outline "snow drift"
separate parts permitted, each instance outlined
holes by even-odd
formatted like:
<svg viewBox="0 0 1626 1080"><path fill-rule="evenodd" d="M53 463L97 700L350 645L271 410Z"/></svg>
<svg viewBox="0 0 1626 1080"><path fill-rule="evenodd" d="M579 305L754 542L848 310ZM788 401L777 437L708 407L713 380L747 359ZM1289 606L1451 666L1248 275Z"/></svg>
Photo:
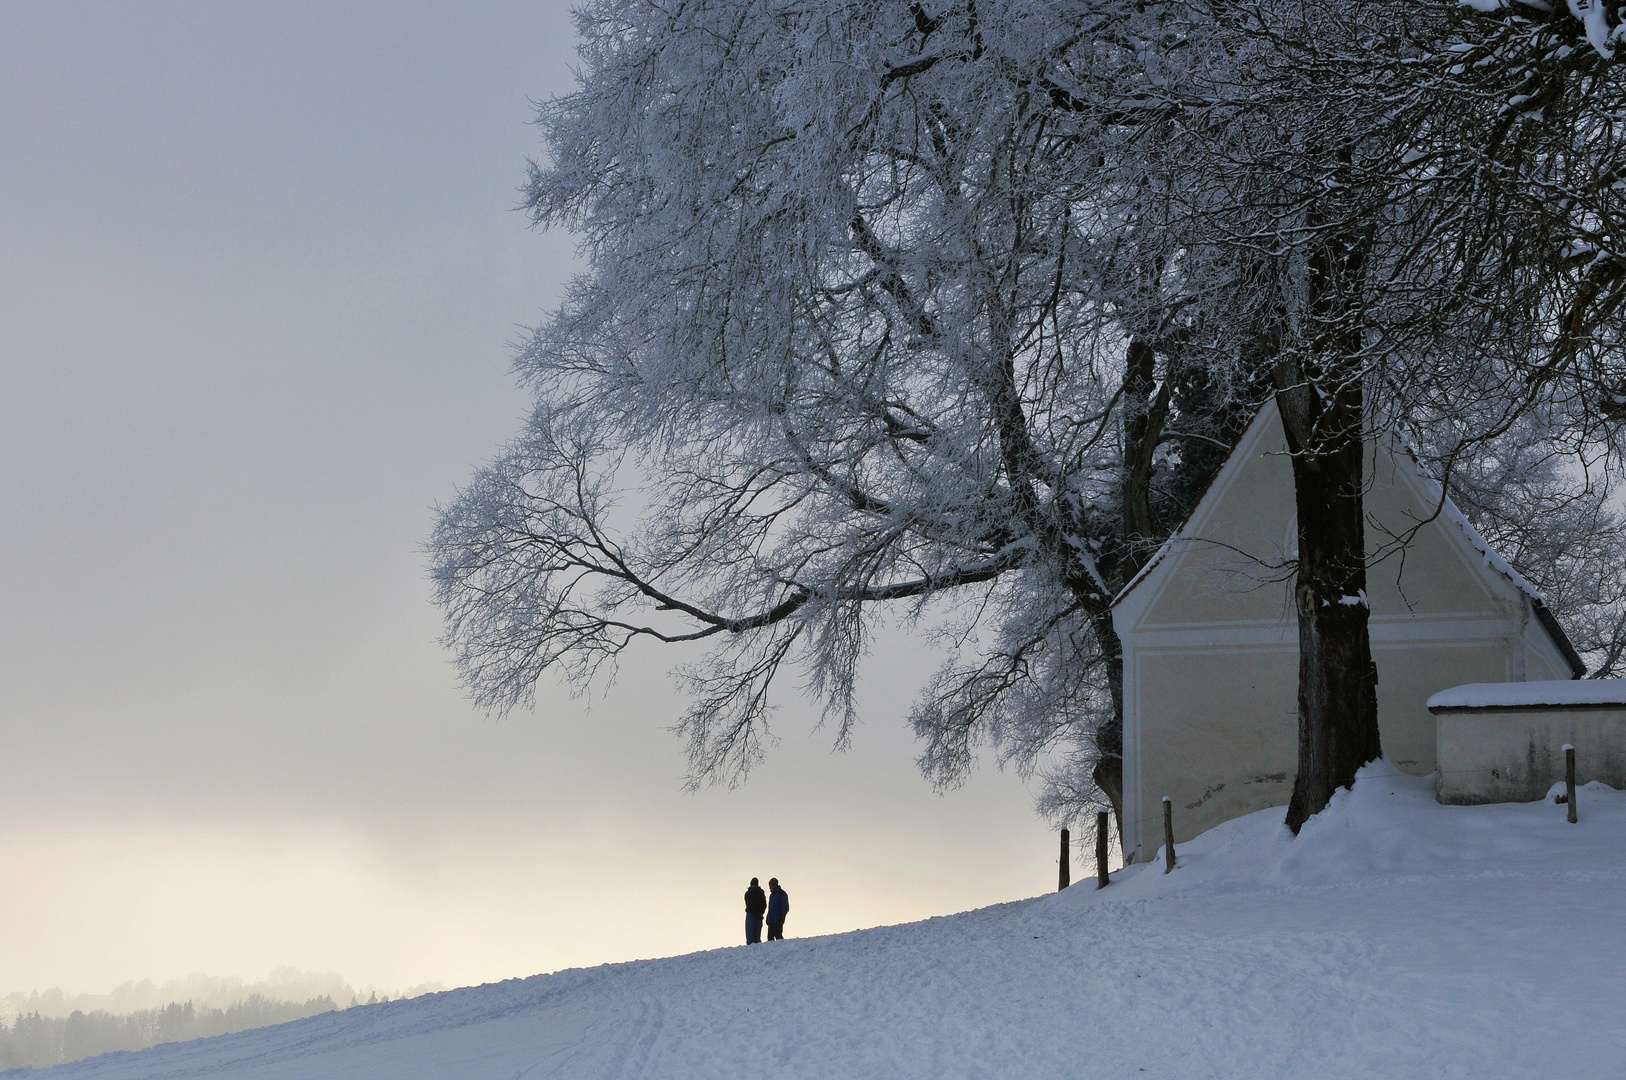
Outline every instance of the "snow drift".
<svg viewBox="0 0 1626 1080"><path fill-rule="evenodd" d="M1178 869L1164 876L1160 860L1123 871L1101 892L1088 880L1064 892L916 924L558 973L320 1016L264 1030L94 1059L47 1071L52 1080L205 1077L258 1080L307 1078L780 1077L1497 1077L1618 1075L1626 1056L1626 910L1626 795L1595 783L1580 790L1578 825L1552 804L1441 807L1428 780L1409 778L1378 762L1293 839L1276 808L1222 825L1180 849Z"/></svg>

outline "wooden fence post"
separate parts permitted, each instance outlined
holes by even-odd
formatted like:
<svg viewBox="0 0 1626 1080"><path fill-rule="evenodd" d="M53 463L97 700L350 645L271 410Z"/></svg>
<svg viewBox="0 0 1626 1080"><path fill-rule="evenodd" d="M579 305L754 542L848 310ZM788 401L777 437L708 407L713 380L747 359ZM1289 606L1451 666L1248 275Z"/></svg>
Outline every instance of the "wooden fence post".
<svg viewBox="0 0 1626 1080"><path fill-rule="evenodd" d="M1165 874L1170 872L1176 867L1176 861L1172 820L1172 801L1167 795L1162 798L1163 810L1164 835L1166 855Z"/></svg>
<svg viewBox="0 0 1626 1080"><path fill-rule="evenodd" d="M1058 891L1066 889L1070 884L1070 834L1067 828L1063 827L1060 832L1060 859L1059 868Z"/></svg>
<svg viewBox="0 0 1626 1080"><path fill-rule="evenodd" d="M1109 882L1108 864L1109 826L1109 812L1102 811L1097 813L1096 846L1096 858L1098 889L1106 887Z"/></svg>
<svg viewBox="0 0 1626 1080"><path fill-rule="evenodd" d="M1570 824L1578 821L1576 802L1575 766L1575 747L1566 743L1563 747L1566 761L1566 779L1567 819Z"/></svg>

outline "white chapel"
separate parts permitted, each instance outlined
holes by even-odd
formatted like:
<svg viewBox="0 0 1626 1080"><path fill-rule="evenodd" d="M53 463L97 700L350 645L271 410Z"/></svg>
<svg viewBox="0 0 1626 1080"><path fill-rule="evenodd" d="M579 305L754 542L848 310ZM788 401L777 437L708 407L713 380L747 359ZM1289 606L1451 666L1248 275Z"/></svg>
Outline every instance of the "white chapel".
<svg viewBox="0 0 1626 1080"><path fill-rule="evenodd" d="M1178 842L1234 817L1289 801L1297 762L1297 640L1290 563L1297 547L1293 479L1277 408L1271 400L1256 415L1185 522L1114 601L1113 617L1124 655L1124 849L1128 862L1149 859L1161 843L1163 797L1172 799ZM1447 498L1440 512L1440 487L1402 446L1381 442L1368 447L1366 509L1371 646L1377 670L1379 727L1385 755L1400 770L1423 776L1436 768L1436 723L1427 706L1430 695L1463 684L1575 679L1586 668L1536 591L1493 550Z"/></svg>

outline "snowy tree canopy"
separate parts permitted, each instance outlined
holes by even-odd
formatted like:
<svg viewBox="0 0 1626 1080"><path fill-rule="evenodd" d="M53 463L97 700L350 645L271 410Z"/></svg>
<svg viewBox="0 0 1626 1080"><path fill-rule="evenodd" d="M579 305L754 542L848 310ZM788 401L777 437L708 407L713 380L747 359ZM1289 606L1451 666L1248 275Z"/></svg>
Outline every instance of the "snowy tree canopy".
<svg viewBox="0 0 1626 1080"><path fill-rule="evenodd" d="M538 404L525 430L444 509L429 548L460 671L479 704L500 710L527 702L550 669L583 687L638 640L709 643L707 659L685 670L692 697L681 722L696 782L737 775L761 756L771 681L786 662L800 666L843 742L853 722L856 671L877 617L943 610L963 633L913 713L928 777L952 784L984 741L1025 770L1055 756L1050 805L1062 812L1097 799L1111 758L1116 645L1105 611L1113 594L1192 503L1241 422L1276 382L1344 401L1354 434L1396 426L1441 465L1482 483L1468 512L1519 529L1495 470L1538 436L1556 448L1541 490L1597 525L1610 486L1588 485L1573 460L1611 461L1611 423L1626 395L1617 331L1626 285L1616 118L1625 114L1608 15L1440 3L1136 3L1101 0L847 4L828 0L599 0L582 8L579 90L540 109L548 159L533 167L525 200L536 224L576 231L588 268L516 361ZM1622 590L1564 586L1578 608L1593 603L1606 627Z"/></svg>
<svg viewBox="0 0 1626 1080"><path fill-rule="evenodd" d="M1094 3L958 5L930 17L918 6L718 3L593 6L582 12L582 89L542 110L552 160L533 171L527 199L537 222L577 229L592 267L518 360L539 407L525 433L448 508L435 538L436 573L464 674L481 703L502 708L528 699L537 676L553 665L585 680L636 638L719 641L713 660L689 673L695 701L682 724L700 777L745 767L757 756L768 682L787 657L800 660L843 737L853 719L853 684L873 608L885 604L909 613L946 591L967 596L992 644L940 673L915 717L929 741L927 770L944 781L959 776L981 725L1045 724L1024 746L1056 738L1106 691L1090 620L1101 616L1118 583L1119 412L1127 335L1166 336L1170 325L1124 326L1122 313L1152 311L1162 253L1136 225L1156 187L1123 163L1156 117L1139 120L1145 65L1130 41L1111 38L1122 13ZM1185 439L1211 456L1224 445L1204 416L1163 440ZM1221 400L1204 369L1182 371L1183 400ZM613 512L628 476L646 480L638 509Z"/></svg>

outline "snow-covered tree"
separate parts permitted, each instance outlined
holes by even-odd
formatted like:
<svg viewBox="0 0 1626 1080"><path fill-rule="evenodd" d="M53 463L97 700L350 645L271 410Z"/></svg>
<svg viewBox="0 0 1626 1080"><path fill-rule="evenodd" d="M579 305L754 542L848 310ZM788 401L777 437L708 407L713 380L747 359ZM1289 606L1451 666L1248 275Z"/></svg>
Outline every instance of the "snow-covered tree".
<svg viewBox="0 0 1626 1080"><path fill-rule="evenodd" d="M501 710L528 701L545 671L585 686L638 641L709 643L680 722L696 781L736 776L761 756L771 685L786 662L800 666L842 743L855 719L855 675L877 618L930 616L954 649L913 710L925 774L942 785L963 777L979 744L1050 780L1040 804L1060 818L1118 798L1121 673L1107 605L1195 499L1253 405L1274 392L1290 439L1299 512L1301 763L1290 823L1312 814L1379 749L1364 605L1365 558L1360 446L1378 428L1399 428L1443 473L1479 484L1468 510L1532 558L1547 551L1519 515L1507 463L1541 461L1516 479L1566 516L1574 559L1552 564L1549 589L1595 616L1594 652L1619 662L1618 584L1606 568L1609 479L1591 484L1574 463L1612 460L1605 420L1622 412L1615 327L1626 280L1618 255L1617 84L1608 17L1382 0L840 2L836 0L598 0L582 9L580 87L540 111L549 157L532 170L526 201L536 223L576 230L588 268L517 360L538 405L525 431L444 510L431 543L434 576L461 672L478 703Z"/></svg>
<svg viewBox="0 0 1626 1080"><path fill-rule="evenodd" d="M527 700L544 670L586 682L637 640L715 642L708 661L686 670L693 701L681 721L696 779L733 775L759 757L770 683L787 659L800 662L842 741L854 719L854 679L873 621L888 609L909 618L951 595L950 633L977 625L981 646L963 636L914 711L925 773L942 784L958 781L984 739L1024 769L1059 744L1115 795L1113 595L1199 488L1243 418L1217 373L1179 343L1180 313L1158 306L1173 238L1149 227L1157 181L1125 163L1161 117L1138 99L1145 68L1123 24L1133 11L1095 2L892 4L703 0L587 6L580 15L581 87L540 112L550 156L531 176L526 202L538 223L578 230L589 267L517 363L538 404L526 431L445 510L432 542L435 576L462 673L479 703L501 709Z"/></svg>

